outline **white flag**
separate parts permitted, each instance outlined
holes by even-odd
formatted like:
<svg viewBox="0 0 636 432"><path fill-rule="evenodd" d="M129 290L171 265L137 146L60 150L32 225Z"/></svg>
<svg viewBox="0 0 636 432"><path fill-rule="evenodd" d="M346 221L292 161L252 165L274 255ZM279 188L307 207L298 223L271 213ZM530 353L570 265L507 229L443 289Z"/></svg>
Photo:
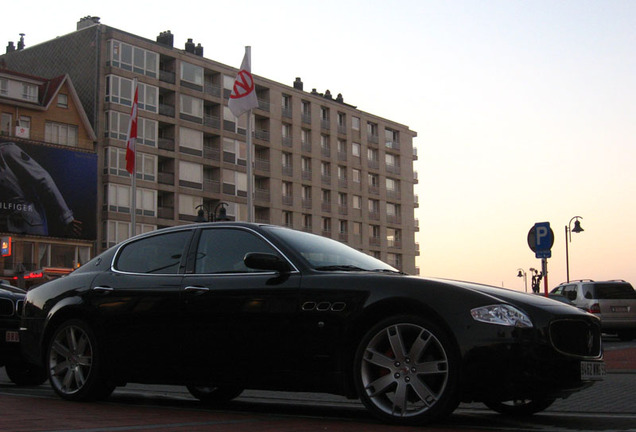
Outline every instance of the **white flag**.
<svg viewBox="0 0 636 432"><path fill-rule="evenodd" d="M232 112L237 118L246 112L254 108L258 107L258 102L256 93L254 80L251 73L250 47L246 47L245 55L234 83L233 89L229 98L228 106Z"/></svg>

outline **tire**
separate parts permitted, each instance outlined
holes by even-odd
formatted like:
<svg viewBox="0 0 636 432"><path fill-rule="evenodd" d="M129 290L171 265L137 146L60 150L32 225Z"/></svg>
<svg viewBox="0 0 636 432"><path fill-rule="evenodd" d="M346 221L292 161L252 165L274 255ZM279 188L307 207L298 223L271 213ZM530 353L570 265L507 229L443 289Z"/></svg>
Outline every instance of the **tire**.
<svg viewBox="0 0 636 432"><path fill-rule="evenodd" d="M109 396L116 387L107 383L102 376L102 364L103 360L97 338L87 323L81 320L71 320L63 323L56 328L48 344L46 363L49 379L52 387L57 394L64 399L74 401L89 401L103 399Z"/></svg>
<svg viewBox="0 0 636 432"><path fill-rule="evenodd" d="M187 388L191 395L203 402L208 403L221 403L228 402L236 398L243 392L242 388L227 386L221 386L217 387L213 386L202 386L189 385Z"/></svg>
<svg viewBox="0 0 636 432"><path fill-rule="evenodd" d="M362 339L356 352L354 363L354 381L361 401L369 411L381 420L402 425L423 425L440 419L450 414L459 405L458 390L459 362L454 343L448 335L432 322L416 316L404 315L389 318L379 323L369 330Z"/></svg>
<svg viewBox="0 0 636 432"><path fill-rule="evenodd" d="M501 414L514 417L518 417L529 416L546 409L555 402L555 398L543 397L532 399L528 399L505 401L488 401L484 403L487 407Z"/></svg>
<svg viewBox="0 0 636 432"><path fill-rule="evenodd" d="M18 386L37 386L43 384L47 378L47 374L43 368L27 363L23 362L21 363L10 363L5 365L6 374L12 382Z"/></svg>

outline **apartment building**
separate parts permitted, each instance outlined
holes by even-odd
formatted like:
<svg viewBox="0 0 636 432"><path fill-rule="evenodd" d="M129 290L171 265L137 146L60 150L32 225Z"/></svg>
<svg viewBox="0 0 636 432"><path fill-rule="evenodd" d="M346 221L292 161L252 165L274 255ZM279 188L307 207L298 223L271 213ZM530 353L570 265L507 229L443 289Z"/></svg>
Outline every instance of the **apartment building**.
<svg viewBox="0 0 636 432"><path fill-rule="evenodd" d="M175 47L173 33L163 30L153 41L100 23L97 17L83 17L78 23L76 31L32 47L17 49L10 43L0 61L0 66L45 76L67 73L71 76L98 138L98 252L130 236L131 179L125 169L125 142L132 97L132 82L137 79L139 87L139 125L137 149L136 233L197 221L197 213L203 209L206 218L215 218L217 208L224 207L230 220L247 220L246 116L236 119L226 105L238 69L204 58L202 46L188 38L182 49ZM254 74L259 106L252 111L253 137L254 221L283 225L337 239L377 257L411 274L416 273L415 258L419 253L414 237L419 228L413 212L418 205L414 187L418 180L412 164L417 158L413 140L417 133L402 124L363 111L327 91L306 91L300 77L287 86Z"/></svg>
<svg viewBox="0 0 636 432"><path fill-rule="evenodd" d="M97 233L95 220L97 179L96 137L69 76L61 75L51 79L0 69L0 232L6 248L0 261L0 278L11 280L18 285L25 287L32 283L40 283L48 277L66 273L90 259Z"/></svg>

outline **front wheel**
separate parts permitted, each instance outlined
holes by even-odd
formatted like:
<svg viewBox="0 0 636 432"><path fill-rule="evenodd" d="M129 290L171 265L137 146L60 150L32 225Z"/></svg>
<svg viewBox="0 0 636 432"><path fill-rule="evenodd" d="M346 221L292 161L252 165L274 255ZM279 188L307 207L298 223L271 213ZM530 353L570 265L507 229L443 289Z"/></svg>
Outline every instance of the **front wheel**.
<svg viewBox="0 0 636 432"><path fill-rule="evenodd" d="M361 341L355 356L354 377L359 396L368 410L382 420L397 424L408 425L421 425L441 418L451 413L458 406L458 387L459 361L451 338L436 324L415 316L404 315L389 318L379 323L368 331Z"/></svg>
<svg viewBox="0 0 636 432"><path fill-rule="evenodd" d="M106 382L102 375L102 359L97 338L87 323L80 320L70 320L60 325L54 332L48 346L47 355L47 362L49 378L54 391L62 398L74 401L86 401L107 398L115 387Z"/></svg>
<svg viewBox="0 0 636 432"><path fill-rule="evenodd" d="M483 402L487 407L501 414L512 416L528 416L544 410L554 403L555 399L556 398L542 397L531 399L524 399L505 401L489 401Z"/></svg>

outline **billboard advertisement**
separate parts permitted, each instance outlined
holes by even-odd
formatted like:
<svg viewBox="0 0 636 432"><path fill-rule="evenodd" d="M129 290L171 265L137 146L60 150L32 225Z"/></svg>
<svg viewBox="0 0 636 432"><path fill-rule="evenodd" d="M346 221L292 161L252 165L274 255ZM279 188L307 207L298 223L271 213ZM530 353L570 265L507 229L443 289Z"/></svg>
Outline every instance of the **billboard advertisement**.
<svg viewBox="0 0 636 432"><path fill-rule="evenodd" d="M97 161L97 154L25 142L21 140L0 139L0 232L92 240L96 240Z"/></svg>

